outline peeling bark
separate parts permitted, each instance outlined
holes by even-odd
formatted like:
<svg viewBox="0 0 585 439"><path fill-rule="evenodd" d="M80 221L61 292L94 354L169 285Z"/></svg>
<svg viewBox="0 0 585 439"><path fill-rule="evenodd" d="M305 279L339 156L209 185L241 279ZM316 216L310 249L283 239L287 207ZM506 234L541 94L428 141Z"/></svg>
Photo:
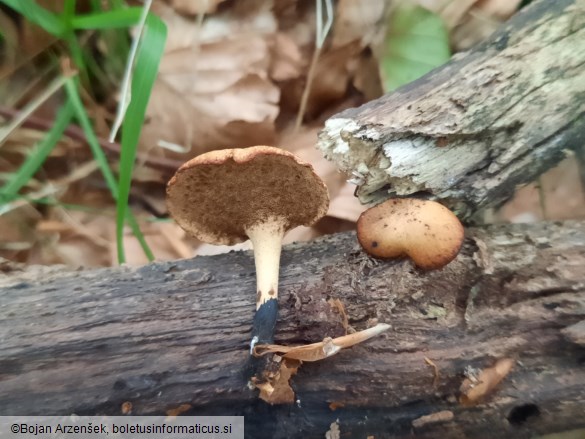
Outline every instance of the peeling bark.
<svg viewBox="0 0 585 439"><path fill-rule="evenodd" d="M28 273L2 264L7 275L0 279L0 413L7 415L121 414L130 401L133 414L162 414L179 407L189 415L245 415L248 438L321 438L336 420L342 437L404 438L413 436L425 438L527 438L539 434L585 427L585 350L562 331L585 319L585 222L497 226L469 229L461 255L441 271L419 272L408 262L373 261L361 251L353 233L335 235L311 243L285 247L283 252L279 304L281 312L276 335L278 344L299 345L342 335L347 324L359 331L376 322L387 322L394 328L378 337L317 363L305 363L291 380L299 404L268 407L247 387L245 369L255 298L254 262L250 251L173 262L155 263L139 268L118 268L76 272L50 268ZM491 367L502 357L515 360L513 370L477 404L467 408L458 402L464 374ZM344 306L348 320L335 304L337 298Z"/></svg>
<svg viewBox="0 0 585 439"><path fill-rule="evenodd" d="M342 170L353 175L358 185L357 195L362 203L378 203L392 196L416 196L440 200L467 221L480 209L501 204L513 194L517 186L530 182L563 159L569 149L579 149L585 142L585 53L582 43L585 39L585 0L541 0L521 11L484 43L466 53L456 55L450 62L411 84L359 108L347 110L329 119L320 135L318 148Z"/></svg>

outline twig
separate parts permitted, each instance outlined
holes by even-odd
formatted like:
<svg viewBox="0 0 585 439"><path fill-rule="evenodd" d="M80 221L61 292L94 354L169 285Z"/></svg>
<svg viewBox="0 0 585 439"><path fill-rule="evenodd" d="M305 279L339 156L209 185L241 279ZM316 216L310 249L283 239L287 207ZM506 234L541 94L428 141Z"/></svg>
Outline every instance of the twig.
<svg viewBox="0 0 585 439"><path fill-rule="evenodd" d="M183 163L179 161L163 157L158 157L154 158L138 154L138 158L149 167L165 172L174 172ZM45 131L49 130L53 122L36 116L29 116L22 124L23 127ZM88 142L82 129L75 125L70 125L65 131L65 135L75 140L86 143ZM116 142L111 143L106 139L98 138L99 145L109 152L119 155L121 148L120 144ZM15 109L4 107L0 105L0 116L7 118L14 118L19 113Z"/></svg>
<svg viewBox="0 0 585 439"><path fill-rule="evenodd" d="M322 0L316 0L316 33L315 50L313 54L307 77L307 82L304 88L295 124L294 130L296 131L300 128L305 113L318 59L324 42L333 22L333 9L331 0L324 0L327 14L326 22L324 24L323 21Z"/></svg>
<svg viewBox="0 0 585 439"><path fill-rule="evenodd" d="M40 95L30 102L20 111L15 114L9 124L5 127L0 128L0 145L5 141L7 137L27 119L34 111L54 94L58 90L62 87L67 79L64 75L60 75L52 81Z"/></svg>

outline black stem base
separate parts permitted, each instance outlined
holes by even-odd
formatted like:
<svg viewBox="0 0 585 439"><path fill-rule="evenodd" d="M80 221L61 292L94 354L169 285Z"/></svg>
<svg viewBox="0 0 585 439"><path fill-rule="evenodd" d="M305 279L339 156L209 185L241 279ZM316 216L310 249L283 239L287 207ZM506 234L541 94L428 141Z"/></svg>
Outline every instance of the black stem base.
<svg viewBox="0 0 585 439"><path fill-rule="evenodd" d="M274 340L274 333L278 312L278 303L276 299L269 299L258 308L254 317L252 332L252 340L257 340L255 344L273 344Z"/></svg>
<svg viewBox="0 0 585 439"><path fill-rule="evenodd" d="M274 344L274 333L278 312L278 303L276 299L269 299L258 308L254 317L250 347L250 357L246 368L248 379L254 376L260 378L270 355L258 358L252 355L253 347L258 344Z"/></svg>

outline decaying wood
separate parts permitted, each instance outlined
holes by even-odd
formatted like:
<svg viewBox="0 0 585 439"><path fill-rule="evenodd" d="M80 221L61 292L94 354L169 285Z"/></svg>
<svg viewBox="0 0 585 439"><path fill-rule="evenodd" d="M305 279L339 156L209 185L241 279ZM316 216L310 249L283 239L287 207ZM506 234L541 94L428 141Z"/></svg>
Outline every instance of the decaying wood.
<svg viewBox="0 0 585 439"><path fill-rule="evenodd" d="M407 86L358 108L347 110L329 119L320 135L319 148L358 184L357 194L363 203L377 203L392 196L426 196L432 199L439 199L466 220L481 208L500 204L512 195L517 186L531 181L564 158L569 150L581 147L585 142L585 63L585 0L540 0L520 12L483 44L465 53L456 55L451 62Z"/></svg>
<svg viewBox="0 0 585 439"><path fill-rule="evenodd" d="M528 438L538 434L585 427L585 350L561 331L585 319L585 222L568 222L560 224L512 225L470 229L459 258L440 271L422 273L407 262L374 261L361 252L353 233L334 235L309 244L289 246L283 250L280 300L281 313L275 342L287 345L303 344L345 334L345 325L358 331L381 321L392 325L392 330L323 361L303 364L291 380L298 402L291 406L267 406L247 386L245 370L255 298L254 264L251 252L238 252L175 262L155 263L143 267L78 271L41 270L35 273L13 271L0 278L0 414L118 414L149 414L176 413L208 415L245 415L248 438L322 438L335 422L342 437L407 438L413 434L425 438ZM461 384L507 357L515 363L499 384L469 406L459 403ZM336 299L345 307L347 322Z"/></svg>

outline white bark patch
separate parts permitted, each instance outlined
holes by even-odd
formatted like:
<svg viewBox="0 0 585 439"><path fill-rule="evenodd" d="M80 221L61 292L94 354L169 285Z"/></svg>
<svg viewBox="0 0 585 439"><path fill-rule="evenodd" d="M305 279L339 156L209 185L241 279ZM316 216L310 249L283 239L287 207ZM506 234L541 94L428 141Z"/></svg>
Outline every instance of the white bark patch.
<svg viewBox="0 0 585 439"><path fill-rule="evenodd" d="M410 186L404 183L394 188L399 195L407 195L414 190L423 190L427 187L447 189L454 185L465 175L468 170L477 168L486 158L487 151L482 143L476 142L471 142L455 147L437 147L434 142L418 138L413 140L400 140L391 142L383 146L384 156L392 163L385 171L390 178L405 179L411 182Z"/></svg>

